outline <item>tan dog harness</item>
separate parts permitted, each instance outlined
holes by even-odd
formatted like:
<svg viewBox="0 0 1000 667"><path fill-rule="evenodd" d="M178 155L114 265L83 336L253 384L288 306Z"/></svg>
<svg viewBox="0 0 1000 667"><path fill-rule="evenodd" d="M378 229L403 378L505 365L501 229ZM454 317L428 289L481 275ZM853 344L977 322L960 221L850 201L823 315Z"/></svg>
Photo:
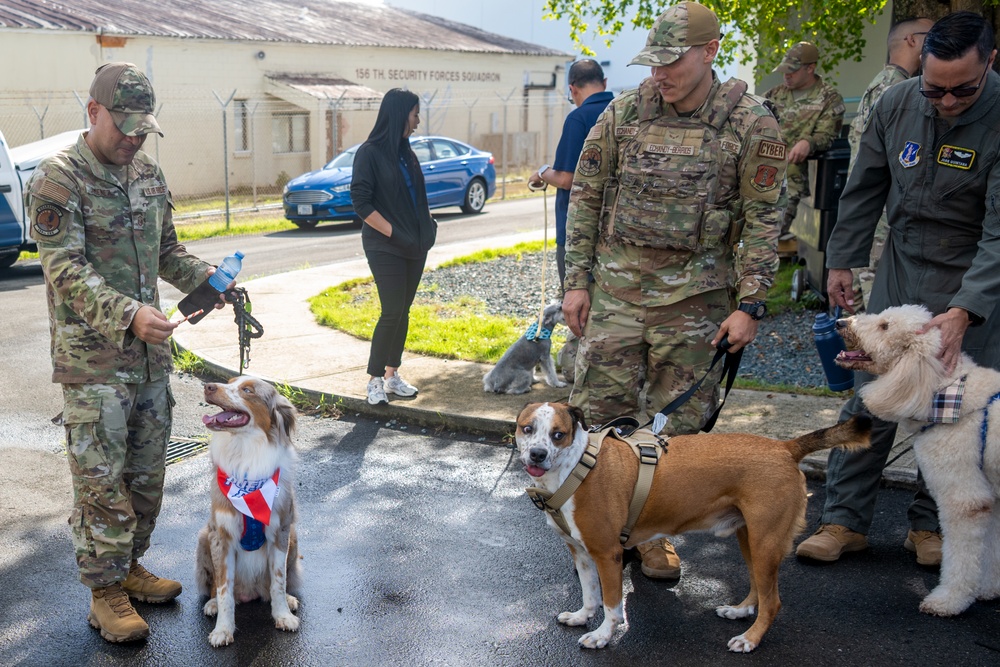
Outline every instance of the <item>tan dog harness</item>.
<svg viewBox="0 0 1000 667"><path fill-rule="evenodd" d="M630 504L626 523L620 534L620 543L626 543L633 528L649 495L656 466L667 448L667 440L646 429L639 429L626 436L621 435L613 425L589 434L587 446L580 460L560 487L553 494L537 487L529 487L525 491L536 507L547 512L565 535L571 536L570 529L560 508L570 499L596 464L598 454L605 439L611 437L628 444L639 459L640 464L639 473Z"/></svg>

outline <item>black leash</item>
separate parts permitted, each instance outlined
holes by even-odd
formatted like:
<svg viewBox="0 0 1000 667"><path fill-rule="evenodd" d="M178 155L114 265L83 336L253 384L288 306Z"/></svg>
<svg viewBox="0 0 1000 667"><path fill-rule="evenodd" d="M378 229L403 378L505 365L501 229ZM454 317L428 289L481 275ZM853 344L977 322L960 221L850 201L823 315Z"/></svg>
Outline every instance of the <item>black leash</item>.
<svg viewBox="0 0 1000 667"><path fill-rule="evenodd" d="M252 309L252 303L245 288L236 287L226 293L226 300L233 304L236 326L237 324L240 352L240 373L248 367L250 359L249 354L252 339L260 338L263 334L263 329L260 323L251 315Z"/></svg>

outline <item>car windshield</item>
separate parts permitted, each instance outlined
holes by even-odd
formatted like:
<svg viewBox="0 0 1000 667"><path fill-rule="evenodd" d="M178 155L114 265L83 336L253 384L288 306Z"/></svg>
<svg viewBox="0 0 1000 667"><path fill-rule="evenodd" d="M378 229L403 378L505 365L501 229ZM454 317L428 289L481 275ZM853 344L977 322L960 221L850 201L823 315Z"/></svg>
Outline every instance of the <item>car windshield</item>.
<svg viewBox="0 0 1000 667"><path fill-rule="evenodd" d="M356 148L352 148L335 157L332 161L325 165L324 169L343 168L348 168L352 167L356 152Z"/></svg>

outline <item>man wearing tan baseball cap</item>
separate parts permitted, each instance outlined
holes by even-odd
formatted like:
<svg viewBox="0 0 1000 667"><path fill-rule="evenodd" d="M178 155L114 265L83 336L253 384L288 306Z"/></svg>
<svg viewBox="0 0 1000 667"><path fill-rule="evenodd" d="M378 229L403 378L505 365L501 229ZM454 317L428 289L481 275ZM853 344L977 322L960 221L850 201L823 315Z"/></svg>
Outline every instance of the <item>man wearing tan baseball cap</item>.
<svg viewBox="0 0 1000 667"><path fill-rule="evenodd" d="M654 22L645 46L630 64L651 67L649 78L612 100L585 138L573 179L567 223L563 311L568 327L582 339L570 402L583 410L589 424L604 424L619 416L648 419L699 382L723 338L728 338L734 353L755 339L778 261L775 242L784 212L785 149L776 120L760 98L747 94L747 83L736 79L721 81L712 66L720 47L720 22L714 12L697 2L685 1L667 8ZM668 414L661 432L669 436L711 429L720 392L720 375L714 374L700 383L690 399ZM637 546L644 576L674 580L681 576L681 561L671 543L664 537Z"/></svg>
<svg viewBox="0 0 1000 667"><path fill-rule="evenodd" d="M800 198L809 194L806 160L812 153L828 149L839 135L845 110L843 98L832 86L815 73L820 53L813 43L802 41L789 48L782 61L772 72L783 74L783 83L764 94L774 104L784 140L788 146L788 202L781 231L784 238L790 238L789 231L796 214Z"/></svg>

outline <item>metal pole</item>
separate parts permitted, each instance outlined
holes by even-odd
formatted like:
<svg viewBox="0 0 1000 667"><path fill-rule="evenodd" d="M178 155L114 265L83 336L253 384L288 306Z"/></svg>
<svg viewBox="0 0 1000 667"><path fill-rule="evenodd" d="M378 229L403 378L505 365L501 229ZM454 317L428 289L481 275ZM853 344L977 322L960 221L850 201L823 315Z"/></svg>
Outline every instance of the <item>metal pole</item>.
<svg viewBox="0 0 1000 667"><path fill-rule="evenodd" d="M509 94L505 97L501 96L497 92L496 94L503 102L503 118L502 149L502 158L503 164L502 175L501 200L505 200L508 165L508 155L507 112L507 103L510 98L515 93L517 89L513 88Z"/></svg>
<svg viewBox="0 0 1000 667"><path fill-rule="evenodd" d="M252 164L252 177L253 199L253 207L256 208L257 204L256 156L255 143L255 114L260 102L257 100L250 111L250 145Z"/></svg>
<svg viewBox="0 0 1000 667"><path fill-rule="evenodd" d="M225 103L220 96L213 90L213 94L221 105L222 109L223 129L224 171L225 204L226 218L226 231L230 230L230 203L229 180L228 157L227 109L228 106L234 97L236 92L235 88Z"/></svg>
<svg viewBox="0 0 1000 667"><path fill-rule="evenodd" d="M89 118L87 112L87 98L82 98L74 89L73 93L81 107L83 112L83 125L84 129L89 128Z"/></svg>
<svg viewBox="0 0 1000 667"><path fill-rule="evenodd" d="M470 104L463 99L463 103L467 106L468 112L468 128L467 139L469 144L474 144L472 139L473 135L472 109L479 100L479 98L477 98Z"/></svg>
<svg viewBox="0 0 1000 667"><path fill-rule="evenodd" d="M45 139L44 119L50 106L46 105L42 113L40 115L37 108L33 104L31 107L39 121L40 135L40 139Z"/></svg>
<svg viewBox="0 0 1000 667"><path fill-rule="evenodd" d="M435 93L429 95L425 93L420 96L423 102L424 114L426 119L424 135L434 134L433 122L431 117L432 113L431 108L431 104L438 93L438 89L433 92Z"/></svg>
<svg viewBox="0 0 1000 667"><path fill-rule="evenodd" d="M332 98L328 98L328 105L332 113L331 126L331 145L332 151L331 159L338 154L339 138L339 124L338 120L344 101L346 94L346 89L335 102Z"/></svg>

